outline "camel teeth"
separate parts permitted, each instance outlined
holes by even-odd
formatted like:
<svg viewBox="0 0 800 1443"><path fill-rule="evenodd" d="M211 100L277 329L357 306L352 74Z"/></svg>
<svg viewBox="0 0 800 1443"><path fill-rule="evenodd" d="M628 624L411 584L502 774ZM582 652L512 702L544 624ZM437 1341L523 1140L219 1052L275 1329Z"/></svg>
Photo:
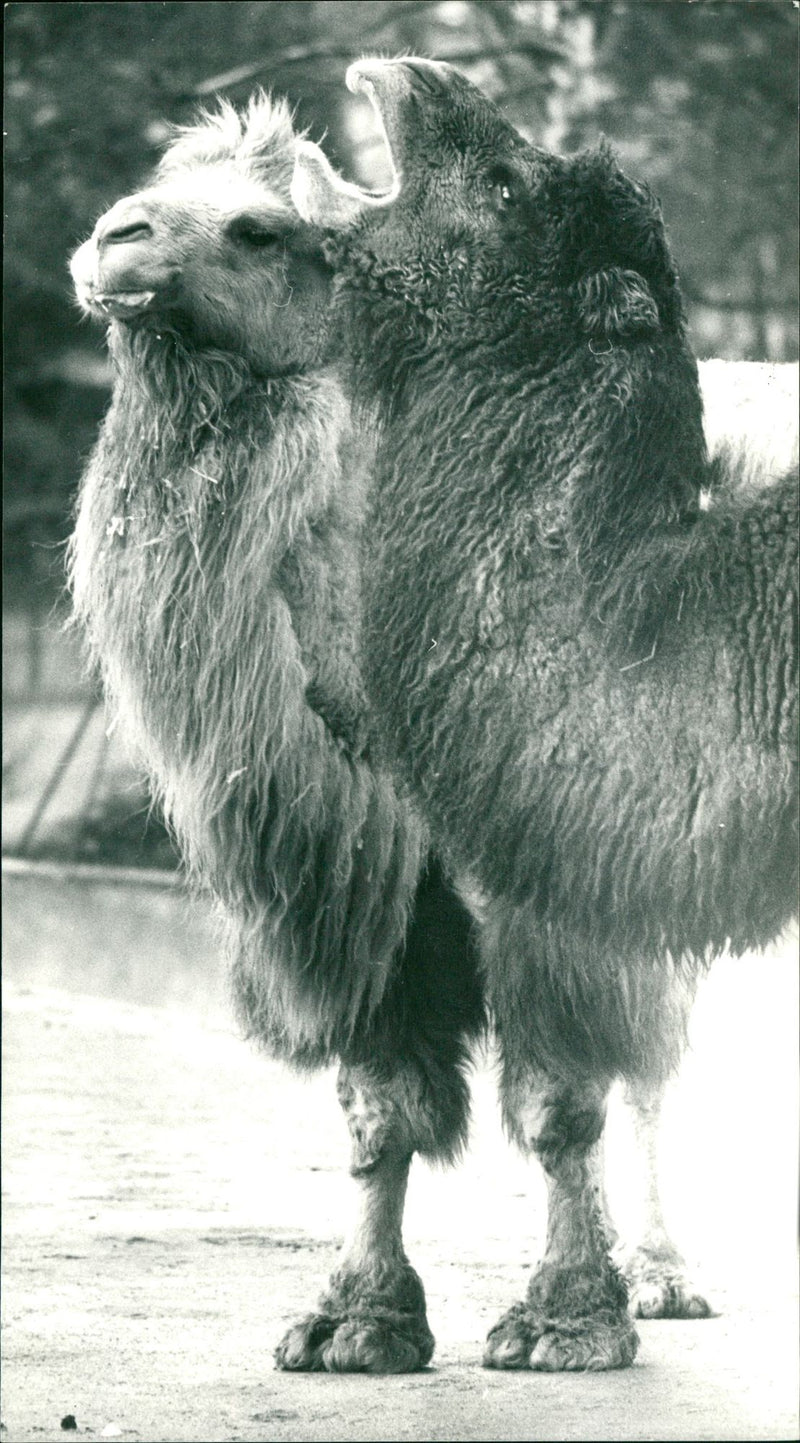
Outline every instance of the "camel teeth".
<svg viewBox="0 0 800 1443"><path fill-rule="evenodd" d="M105 294L96 294L95 303L104 308L131 309L138 309L150 304L155 296L155 291L143 291L139 292L121 292Z"/></svg>

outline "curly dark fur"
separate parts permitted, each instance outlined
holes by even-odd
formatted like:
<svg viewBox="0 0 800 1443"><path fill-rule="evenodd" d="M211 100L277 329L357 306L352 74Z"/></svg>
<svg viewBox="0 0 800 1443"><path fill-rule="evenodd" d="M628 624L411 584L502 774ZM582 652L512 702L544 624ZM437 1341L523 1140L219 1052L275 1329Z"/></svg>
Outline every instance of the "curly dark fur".
<svg viewBox="0 0 800 1443"><path fill-rule="evenodd" d="M726 947L738 952L770 942L796 911L797 488L791 476L756 498L732 497L703 512L700 491L710 485L696 368L686 341L677 277L657 204L647 188L623 177L607 147L563 160L527 146L478 93L446 67L365 65L404 181L394 204L373 210L336 244L353 392L378 410L381 426L365 582L367 682L390 761L414 795L451 866L483 895L484 954L493 1009L506 1053L555 1071L660 1076L681 1056L685 1010L681 984Z"/></svg>
<svg viewBox="0 0 800 1443"><path fill-rule="evenodd" d="M752 498L740 466L727 486L706 458L697 370L687 345L679 288L657 204L648 189L623 177L607 147L565 161L528 146L477 91L446 65L407 59L358 62L348 82L372 95L392 150L398 181L385 199L359 198L312 145L301 147L292 193L302 213L339 231L328 253L339 269L346 373L378 445L364 570L365 676L386 758L418 804L478 918L487 988L500 1043L504 1123L519 1147L540 1159L548 1178L548 1243L525 1293L489 1333L483 1364L500 1369L589 1370L630 1366L638 1345L598 1196L598 1155L611 1079L628 1076L650 1175L649 1233L631 1255L632 1309L641 1316L707 1316L663 1225L653 1179L654 1131L665 1080L680 1059L695 982L712 955L768 942L796 908L797 490L789 478Z"/></svg>

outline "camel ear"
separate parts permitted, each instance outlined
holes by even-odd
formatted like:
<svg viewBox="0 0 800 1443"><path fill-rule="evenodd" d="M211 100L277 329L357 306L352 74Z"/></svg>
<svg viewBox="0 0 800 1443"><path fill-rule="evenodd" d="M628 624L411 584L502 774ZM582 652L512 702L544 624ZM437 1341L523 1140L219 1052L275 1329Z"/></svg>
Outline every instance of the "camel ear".
<svg viewBox="0 0 800 1443"><path fill-rule="evenodd" d="M397 186L385 195L375 196L344 180L333 168L321 149L313 142L302 140L297 142L294 173L291 185L291 198L302 220L331 229L347 229L367 210L386 206L395 199Z"/></svg>
<svg viewBox="0 0 800 1443"><path fill-rule="evenodd" d="M594 338L624 337L659 329L660 319L657 304L647 283L639 272L611 267L583 277L575 286L578 313L587 332Z"/></svg>

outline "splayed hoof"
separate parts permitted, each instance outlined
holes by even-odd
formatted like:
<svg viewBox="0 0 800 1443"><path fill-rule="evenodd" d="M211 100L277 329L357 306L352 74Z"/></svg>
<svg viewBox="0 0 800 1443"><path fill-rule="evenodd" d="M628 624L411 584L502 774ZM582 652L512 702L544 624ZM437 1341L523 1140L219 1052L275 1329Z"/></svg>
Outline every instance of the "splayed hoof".
<svg viewBox="0 0 800 1443"><path fill-rule="evenodd" d="M638 1349L638 1336L629 1319L607 1322L588 1320L581 1325L561 1325L541 1335L531 1356L529 1367L539 1371L603 1371L632 1366Z"/></svg>
<svg viewBox="0 0 800 1443"><path fill-rule="evenodd" d="M629 1305L632 1316L644 1319L700 1319L714 1316L713 1310L704 1296L694 1288L686 1275L680 1260L660 1259L642 1251L636 1251L625 1263L622 1270L629 1286Z"/></svg>
<svg viewBox="0 0 800 1443"><path fill-rule="evenodd" d="M322 1357L323 1349L328 1346L336 1330L336 1320L321 1314L309 1314L306 1318L291 1326L275 1350L274 1357L278 1368L290 1371L325 1371L325 1365Z"/></svg>
<svg viewBox="0 0 800 1443"><path fill-rule="evenodd" d="M609 1321L604 1318L566 1319L562 1321L537 1314L523 1302L510 1309L489 1333L483 1359L484 1367L500 1369L530 1369L538 1371L601 1371L631 1366L638 1348L638 1338L628 1316Z"/></svg>
<svg viewBox="0 0 800 1443"><path fill-rule="evenodd" d="M424 1290L418 1275L407 1263L380 1268L369 1275L343 1267L332 1278L328 1292L321 1298L318 1311L291 1327L275 1351L276 1365L283 1370L306 1371L390 1373L414 1372L426 1367L432 1357L435 1342L427 1322Z"/></svg>
<svg viewBox="0 0 800 1443"><path fill-rule="evenodd" d="M402 1373L418 1371L427 1365L434 1351L434 1339L424 1317L395 1315L377 1317L361 1316L339 1319L320 1314L313 1314L291 1327L275 1351L276 1364L280 1369L292 1371L364 1372L371 1373Z"/></svg>
<svg viewBox="0 0 800 1443"><path fill-rule="evenodd" d="M537 1338L533 1316L523 1303L517 1303L507 1312L489 1332L483 1356L483 1366L500 1369L528 1369L531 1354Z"/></svg>

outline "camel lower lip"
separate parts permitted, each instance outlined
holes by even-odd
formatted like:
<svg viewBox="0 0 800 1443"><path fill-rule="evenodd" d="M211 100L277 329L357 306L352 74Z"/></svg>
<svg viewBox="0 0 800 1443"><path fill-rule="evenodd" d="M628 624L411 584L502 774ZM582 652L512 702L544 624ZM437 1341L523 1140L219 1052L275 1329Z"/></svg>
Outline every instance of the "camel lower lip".
<svg viewBox="0 0 800 1443"><path fill-rule="evenodd" d="M93 304L104 313L114 316L122 316L138 312L148 307L155 298L156 291L101 293L93 296Z"/></svg>

